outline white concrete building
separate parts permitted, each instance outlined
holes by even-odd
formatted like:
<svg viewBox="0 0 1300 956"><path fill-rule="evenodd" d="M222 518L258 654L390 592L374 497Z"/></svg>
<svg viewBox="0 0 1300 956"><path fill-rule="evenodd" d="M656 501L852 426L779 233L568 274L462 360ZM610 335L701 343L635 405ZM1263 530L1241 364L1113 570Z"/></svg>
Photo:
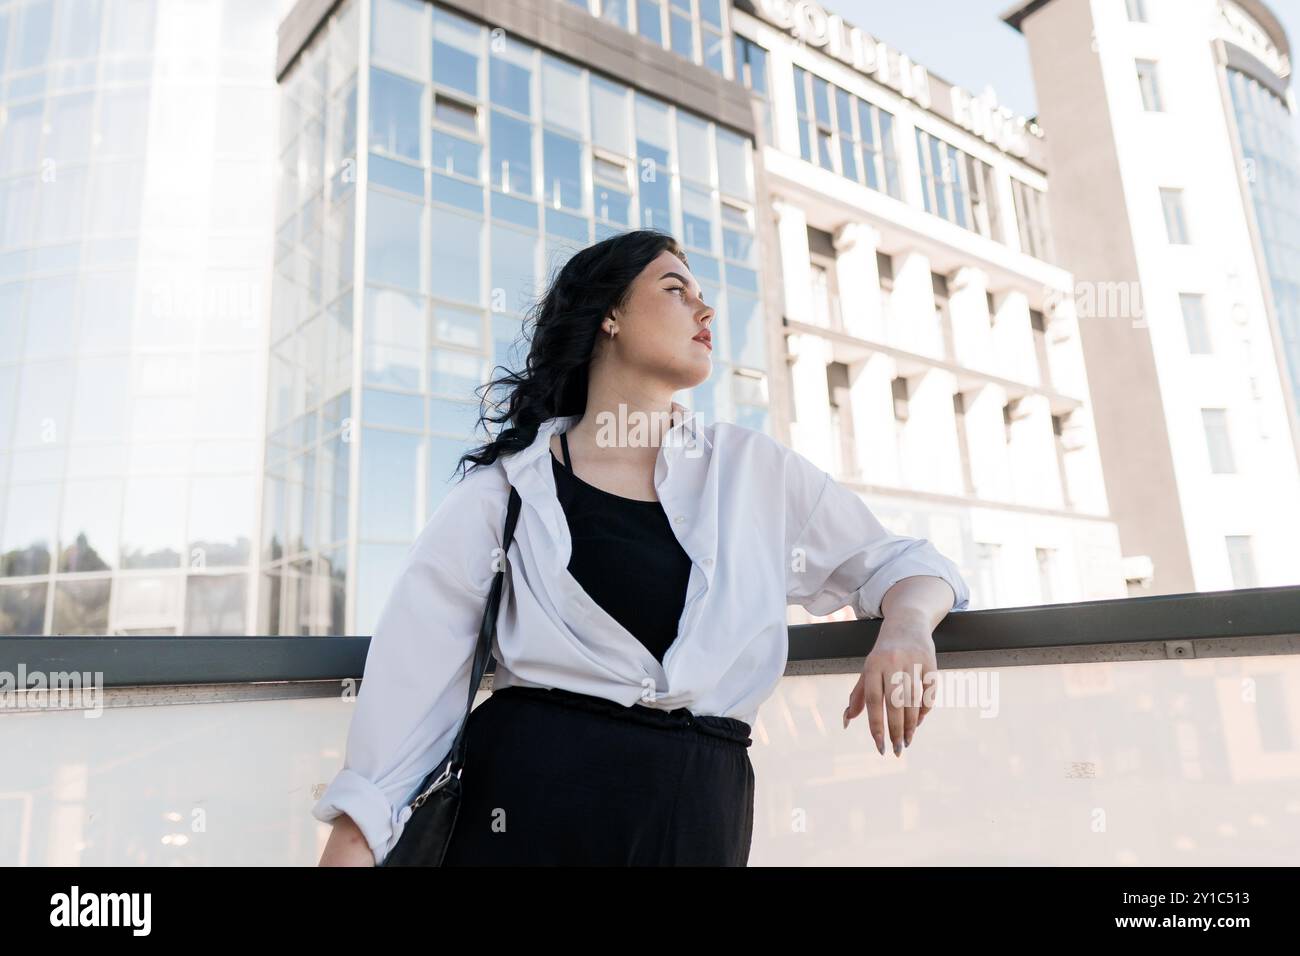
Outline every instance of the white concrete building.
<svg viewBox="0 0 1300 956"><path fill-rule="evenodd" d="M768 321L775 354L787 354L788 393L772 399L777 421L789 421L789 443L860 493L891 530L926 537L960 564L972 586L972 607L1033 605L1125 596L1117 529L1109 518L1068 272L1054 263L1046 211L1043 136L1034 124L945 82L819 6L771 1L732 7L737 79L751 87L758 116L759 194L767 196L766 274L782 279L768 283Z"/></svg>
<svg viewBox="0 0 1300 956"><path fill-rule="evenodd" d="M1295 106L1286 36L1273 14L1259 0L1033 0L1005 16L1029 41L1053 187L1049 195L1061 261L1079 279L1079 321L1109 497L1136 594L1287 585L1300 581L1300 481L1291 361L1300 365L1300 187L1291 132Z"/></svg>

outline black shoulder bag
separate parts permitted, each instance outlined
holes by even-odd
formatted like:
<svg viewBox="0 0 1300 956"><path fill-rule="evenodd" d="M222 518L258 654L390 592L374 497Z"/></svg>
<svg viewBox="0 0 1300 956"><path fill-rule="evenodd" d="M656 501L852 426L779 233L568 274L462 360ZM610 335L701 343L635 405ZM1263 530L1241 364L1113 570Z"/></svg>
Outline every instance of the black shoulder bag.
<svg viewBox="0 0 1300 956"><path fill-rule="evenodd" d="M491 586L471 672L465 716L449 753L422 781L419 794L408 805L412 812L397 843L385 858L381 866L440 866L445 856L459 811L462 792L460 778L467 752L466 729L475 696L490 658L504 578L505 564L521 504L517 491L511 486L502 547L503 568L497 571Z"/></svg>

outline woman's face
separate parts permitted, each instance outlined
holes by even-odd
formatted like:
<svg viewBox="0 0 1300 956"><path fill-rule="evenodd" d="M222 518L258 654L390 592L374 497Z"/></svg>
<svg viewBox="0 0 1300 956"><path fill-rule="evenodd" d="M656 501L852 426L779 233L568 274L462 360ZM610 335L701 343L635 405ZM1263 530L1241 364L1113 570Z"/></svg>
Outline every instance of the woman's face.
<svg viewBox="0 0 1300 956"><path fill-rule="evenodd" d="M610 318L603 319L600 337L607 357L628 368L633 374L650 376L674 391L692 388L708 378L712 370L712 343L707 341L714 314L713 306L702 301L702 291L688 267L668 250L663 250L634 280L625 307L612 311L616 333L611 341L609 334Z"/></svg>

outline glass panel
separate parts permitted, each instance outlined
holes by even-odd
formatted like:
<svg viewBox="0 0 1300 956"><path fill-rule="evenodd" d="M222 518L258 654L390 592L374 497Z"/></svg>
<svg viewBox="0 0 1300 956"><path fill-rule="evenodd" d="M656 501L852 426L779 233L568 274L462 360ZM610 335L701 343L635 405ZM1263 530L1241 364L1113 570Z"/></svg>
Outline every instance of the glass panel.
<svg viewBox="0 0 1300 956"><path fill-rule="evenodd" d="M582 109L585 98L582 87L582 70L548 54L542 54L542 82L543 116L547 124L570 130L579 136L585 135L586 124Z"/></svg>
<svg viewBox="0 0 1300 956"><path fill-rule="evenodd" d="M635 129L637 138L637 156L642 159L651 159L657 164L665 166L671 165L670 150L669 111L666 104L638 92L634 94Z"/></svg>
<svg viewBox="0 0 1300 956"><path fill-rule="evenodd" d="M419 430L424 428L424 399L421 395L404 394L373 389L365 389L363 397L363 419L366 424L382 425Z"/></svg>
<svg viewBox="0 0 1300 956"><path fill-rule="evenodd" d="M425 20L429 5L421 0L374 0L372 23L372 51L376 61L385 61L416 76L425 77L429 69L426 57Z"/></svg>
<svg viewBox="0 0 1300 956"><path fill-rule="evenodd" d="M47 583L0 587L0 636L38 636L43 634Z"/></svg>
<svg viewBox="0 0 1300 956"><path fill-rule="evenodd" d="M190 569L248 564L251 555L252 521L257 488L251 476L210 477L202 476L193 479L189 521L188 549L185 561Z"/></svg>
<svg viewBox="0 0 1300 956"><path fill-rule="evenodd" d="M482 366L483 360L481 355L464 353L443 349L435 349L430 354L430 369L429 390L434 393L443 394L462 399L476 399L474 389L483 382Z"/></svg>
<svg viewBox="0 0 1300 956"><path fill-rule="evenodd" d="M127 485L123 518L122 568L174 568L182 565L181 539L185 525L186 485L185 479L133 477Z"/></svg>
<svg viewBox="0 0 1300 956"><path fill-rule="evenodd" d="M431 271L432 293L436 296L477 304L483 304L483 294L481 286L481 240L483 228L482 220L447 210L435 208L430 211L432 230Z"/></svg>
<svg viewBox="0 0 1300 956"><path fill-rule="evenodd" d="M511 38L502 44L489 43L489 99L493 104L510 109L527 116L532 114L531 83L532 79L533 47Z"/></svg>
<svg viewBox="0 0 1300 956"><path fill-rule="evenodd" d="M245 634L247 575L190 575L187 581L185 625L184 634L194 636L241 636Z"/></svg>
<svg viewBox="0 0 1300 956"><path fill-rule="evenodd" d="M679 160L681 174L700 183L711 185L714 181L712 173L712 152L709 136L709 124L679 109L677 113L677 128Z"/></svg>
<svg viewBox="0 0 1300 956"><path fill-rule="evenodd" d="M52 635L103 635L107 633L111 580L105 579L86 581L61 581L57 583L54 599Z"/></svg>
<svg viewBox="0 0 1300 956"><path fill-rule="evenodd" d="M724 193L747 199L753 200L753 190L749 173L748 139L719 127L716 129L717 139L717 156L720 187Z"/></svg>
<svg viewBox="0 0 1300 956"><path fill-rule="evenodd" d="M478 71L481 46L482 28L463 18L434 6L433 82L464 92L475 98L480 98Z"/></svg>
<svg viewBox="0 0 1300 956"><path fill-rule="evenodd" d="M491 182L493 186L505 192L528 196L533 196L531 146L533 129L529 123L492 110L490 125Z"/></svg>
<svg viewBox="0 0 1300 956"><path fill-rule="evenodd" d="M417 503L422 481L421 440L419 436L365 428L361 446L360 533L363 538L409 541L416 532Z"/></svg>
<svg viewBox="0 0 1300 956"><path fill-rule="evenodd" d="M590 89L593 144L622 155L630 155L631 147L626 87L610 82L592 74L590 78Z"/></svg>
<svg viewBox="0 0 1300 956"><path fill-rule="evenodd" d="M370 148L417 161L420 160L421 99L423 91L422 84L378 69L371 69Z"/></svg>
<svg viewBox="0 0 1300 956"><path fill-rule="evenodd" d="M477 180L481 179L482 148L480 144L468 141L435 129L433 133L433 167L448 173L454 173Z"/></svg>
<svg viewBox="0 0 1300 956"><path fill-rule="evenodd" d="M434 304L434 336L442 342L473 348L481 348L483 341L483 323L482 314L475 310L457 308L440 304Z"/></svg>
<svg viewBox="0 0 1300 956"><path fill-rule="evenodd" d="M716 218L711 190L683 182L681 187L682 205L683 239L685 245L711 252L716 252L713 236L713 222Z"/></svg>
<svg viewBox="0 0 1300 956"><path fill-rule="evenodd" d="M7 577L48 573L51 567L60 486L56 483L13 485L9 489L2 536L0 534L0 573Z"/></svg>
<svg viewBox="0 0 1300 956"><path fill-rule="evenodd" d="M537 244L537 237L505 226L494 224L491 230L491 307L494 312L503 311L521 313L528 307L538 291L535 287L536 275L535 259Z"/></svg>
<svg viewBox="0 0 1300 956"><path fill-rule="evenodd" d="M544 182L544 200L547 206L554 209L566 209L581 211L583 207L581 183L582 177L581 163L582 153L581 144L576 140L545 130L543 136Z"/></svg>
<svg viewBox="0 0 1300 956"><path fill-rule="evenodd" d="M422 206L372 189L368 195L366 256L369 275L372 280L413 290L420 291L420 251Z"/></svg>
<svg viewBox="0 0 1300 956"><path fill-rule="evenodd" d="M662 8L659 0L638 0L638 31L641 36L660 46L663 46Z"/></svg>
<svg viewBox="0 0 1300 956"><path fill-rule="evenodd" d="M120 528L123 500L123 481L119 479L101 479L90 481L67 481L64 490L60 531L59 570L67 572L87 572L112 570L119 562Z"/></svg>

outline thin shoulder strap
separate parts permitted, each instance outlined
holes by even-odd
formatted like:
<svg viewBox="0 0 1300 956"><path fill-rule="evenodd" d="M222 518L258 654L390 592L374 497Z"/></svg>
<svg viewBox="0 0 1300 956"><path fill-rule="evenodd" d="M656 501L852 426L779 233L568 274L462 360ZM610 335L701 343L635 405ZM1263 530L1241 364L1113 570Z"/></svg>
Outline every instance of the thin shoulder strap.
<svg viewBox="0 0 1300 956"><path fill-rule="evenodd" d="M572 469L567 441L567 433L562 433L560 437L564 459L565 468L572 472Z"/></svg>
<svg viewBox="0 0 1300 956"><path fill-rule="evenodd" d="M453 758L448 767L449 772L455 772L463 765L465 754L465 732L473 702L491 656L491 646L495 635L498 612L504 580L506 563L522 501L513 485L510 490L501 556L502 566L494 576L480 630L479 638L471 671L465 715L453 746Z"/></svg>

